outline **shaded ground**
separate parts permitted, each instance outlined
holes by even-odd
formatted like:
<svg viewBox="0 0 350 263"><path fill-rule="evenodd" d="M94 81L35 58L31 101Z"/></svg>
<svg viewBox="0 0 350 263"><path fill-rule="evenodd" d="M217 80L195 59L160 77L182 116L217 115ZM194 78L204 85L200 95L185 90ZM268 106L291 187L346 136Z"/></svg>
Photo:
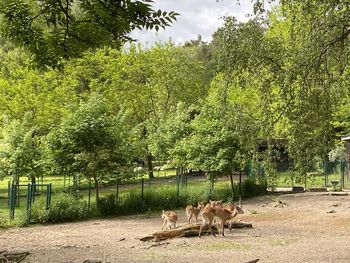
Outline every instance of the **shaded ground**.
<svg viewBox="0 0 350 263"><path fill-rule="evenodd" d="M288 195L259 197L242 202L245 213L239 218L245 221L253 223L253 229L235 229L231 231L226 230L226 237L217 237L207 236L200 238L179 238L171 240L162 246L150 247L153 243L144 243L137 239L160 230L162 221L160 215L123 217L103 220L95 220L75 223L4 230L0 230L0 250L29 250L32 254L23 262L81 262L86 258L103 260L107 262L198 262L202 263L211 262L245 262L259 258L261 262L350 262L350 250L349 246L350 234L350 196L334 196L317 193L307 193ZM179 211L179 225L185 224L185 215L184 211ZM280 204L284 202L286 206Z"/></svg>

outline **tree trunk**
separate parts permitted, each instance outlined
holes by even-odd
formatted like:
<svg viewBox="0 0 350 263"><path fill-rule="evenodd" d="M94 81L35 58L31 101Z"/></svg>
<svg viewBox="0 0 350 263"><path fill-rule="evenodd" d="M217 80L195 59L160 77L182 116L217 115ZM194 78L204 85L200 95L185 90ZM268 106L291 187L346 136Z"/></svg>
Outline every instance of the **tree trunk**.
<svg viewBox="0 0 350 263"><path fill-rule="evenodd" d="M35 187L36 181L36 177L35 176L31 176L31 184L34 186L32 186L34 190L33 191L35 194L37 192L36 185Z"/></svg>
<svg viewBox="0 0 350 263"><path fill-rule="evenodd" d="M145 163L146 163L147 172L149 177L149 179L154 179L153 169L152 158L152 154L148 152L145 157L146 161Z"/></svg>

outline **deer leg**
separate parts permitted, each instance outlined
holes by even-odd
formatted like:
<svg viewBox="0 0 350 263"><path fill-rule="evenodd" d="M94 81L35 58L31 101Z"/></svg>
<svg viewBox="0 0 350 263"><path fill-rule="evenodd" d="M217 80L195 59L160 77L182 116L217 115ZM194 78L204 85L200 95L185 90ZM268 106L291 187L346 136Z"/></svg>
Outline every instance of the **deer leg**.
<svg viewBox="0 0 350 263"><path fill-rule="evenodd" d="M201 237L201 233L204 225L205 225L206 221L206 219L204 215L203 216L203 221L200 227L199 234L199 239Z"/></svg>
<svg viewBox="0 0 350 263"><path fill-rule="evenodd" d="M216 237L216 236L212 229L213 219L209 220L209 229L214 237Z"/></svg>
<svg viewBox="0 0 350 263"><path fill-rule="evenodd" d="M224 235L225 221L227 221L223 219L222 221L221 219L221 226L222 232L222 236L226 236Z"/></svg>

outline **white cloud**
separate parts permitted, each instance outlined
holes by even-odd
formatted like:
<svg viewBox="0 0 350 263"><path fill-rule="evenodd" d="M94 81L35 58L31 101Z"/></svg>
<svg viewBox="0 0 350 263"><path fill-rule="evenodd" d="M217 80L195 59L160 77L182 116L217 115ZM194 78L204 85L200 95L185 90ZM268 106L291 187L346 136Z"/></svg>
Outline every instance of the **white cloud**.
<svg viewBox="0 0 350 263"><path fill-rule="evenodd" d="M182 43L188 40L196 39L198 35L201 35L204 41L210 41L212 35L218 27L220 27L223 23L222 17L227 16L235 16L240 21L244 21L248 20L246 15L252 12L252 5L250 0L240 1L240 5L236 0L222 0L218 2L215 0L159 0L154 3L154 9L160 9L164 11L174 11L180 14L172 26L167 28L164 30L160 29L159 32L142 30L143 31L134 31L131 36L136 39L144 45L149 46L153 45L156 41L167 41L171 38L176 43Z"/></svg>

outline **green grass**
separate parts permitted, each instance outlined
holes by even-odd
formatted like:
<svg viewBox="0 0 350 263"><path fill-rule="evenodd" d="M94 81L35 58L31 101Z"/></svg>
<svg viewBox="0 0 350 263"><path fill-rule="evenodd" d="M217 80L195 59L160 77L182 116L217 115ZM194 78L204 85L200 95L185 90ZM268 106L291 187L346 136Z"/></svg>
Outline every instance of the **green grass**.
<svg viewBox="0 0 350 263"><path fill-rule="evenodd" d="M231 241L218 241L220 242L210 243L206 244L203 248L205 250L213 251L232 250L249 250L253 248L253 245L248 243L242 243Z"/></svg>
<svg viewBox="0 0 350 263"><path fill-rule="evenodd" d="M291 172L283 172L279 173L278 174L277 181L276 183L277 187L285 187L300 186L304 186L305 182L306 181L298 182ZM325 185L325 177L323 174L313 173L309 173L306 182L306 186L309 187L324 187ZM340 173L335 173L327 175L327 187L331 187L331 180L339 180L339 182L341 178ZM350 186L350 182L345 186Z"/></svg>

